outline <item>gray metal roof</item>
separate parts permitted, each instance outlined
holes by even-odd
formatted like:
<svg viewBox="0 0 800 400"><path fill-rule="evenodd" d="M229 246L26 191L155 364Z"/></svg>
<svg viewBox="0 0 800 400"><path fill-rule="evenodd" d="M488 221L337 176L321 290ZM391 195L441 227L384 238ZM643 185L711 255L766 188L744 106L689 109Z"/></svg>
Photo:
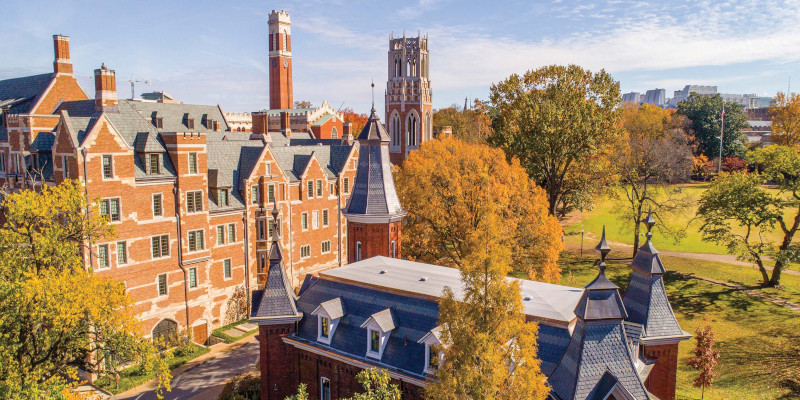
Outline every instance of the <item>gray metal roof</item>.
<svg viewBox="0 0 800 400"><path fill-rule="evenodd" d="M659 274L650 275L634 270L628 287L623 298L625 306L629 313L628 320L644 326L644 338L663 337L669 337L673 336L682 337L687 335L680 327L668 300L663 282L663 277Z"/></svg>
<svg viewBox="0 0 800 400"><path fill-rule="evenodd" d="M386 257L378 256L319 273L320 277L350 282L356 282L363 285L437 298L441 295L445 286L450 287L458 298L464 294L459 269ZM524 311L529 316L561 323L565 326L575 318L574 309L584 290L582 289L527 280L508 278L519 281Z"/></svg>
<svg viewBox="0 0 800 400"><path fill-rule="evenodd" d="M28 113L35 104L37 99L43 94L54 78L53 73L47 73L31 76L0 80L0 107L10 107L10 113L15 114L21 114Z"/></svg>
<svg viewBox="0 0 800 400"><path fill-rule="evenodd" d="M271 259L267 276L267 281L263 290L253 290L251 318L260 324L281 323L293 322L301 319L303 314L298 311L295 296L284 269L282 257L278 257L275 259ZM272 245L273 249L280 248L279 242L273 241ZM277 254L281 253L278 249Z"/></svg>
<svg viewBox="0 0 800 400"><path fill-rule="evenodd" d="M356 139L362 142L368 142L371 144L388 143L390 142L390 138L379 118L374 107L373 108L366 124Z"/></svg>
<svg viewBox="0 0 800 400"><path fill-rule="evenodd" d="M608 387L603 377L609 371L622 386L636 399L644 400L650 398L637 374L626 339L622 321L616 320L584 321L579 318L569 344L561 360L553 373L548 379L554 397L561 400L586 399L597 390Z"/></svg>
<svg viewBox="0 0 800 400"><path fill-rule="evenodd" d="M660 274L662 275L666 272L656 250L648 233L648 237L645 243L640 247L635 256L632 263L633 268L649 274Z"/></svg>
<svg viewBox="0 0 800 400"><path fill-rule="evenodd" d="M591 282L585 286L585 290L575 309L575 315L584 320L624 319L628 316L619 293L618 287L608 280L604 273L605 267L605 263L601 261L599 265L599 272L596 278Z"/></svg>

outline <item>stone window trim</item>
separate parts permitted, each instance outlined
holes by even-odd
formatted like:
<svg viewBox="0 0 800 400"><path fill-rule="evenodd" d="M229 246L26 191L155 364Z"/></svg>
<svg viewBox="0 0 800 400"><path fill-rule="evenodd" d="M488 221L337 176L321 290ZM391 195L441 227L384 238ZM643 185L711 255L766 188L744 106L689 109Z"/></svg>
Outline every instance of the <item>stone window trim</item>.
<svg viewBox="0 0 800 400"><path fill-rule="evenodd" d="M332 399L331 394L331 384L329 379L323 376L324 377L320 377L320 400L330 400Z"/></svg>
<svg viewBox="0 0 800 400"><path fill-rule="evenodd" d="M311 246L307 244L306 245L302 245L300 248L300 257L301 259L305 258L309 258L311 255Z"/></svg>
<svg viewBox="0 0 800 400"><path fill-rule="evenodd" d="M199 288L198 287L198 283L197 268L196 267L188 269L188 287L190 290Z"/></svg>
<svg viewBox="0 0 800 400"><path fill-rule="evenodd" d="M359 241L357 241L356 244L355 261L361 261L362 253L362 243Z"/></svg>
<svg viewBox="0 0 800 400"><path fill-rule="evenodd" d="M166 272L161 274L157 275L156 279L157 297L164 297L168 296L168 278Z"/></svg>
<svg viewBox="0 0 800 400"><path fill-rule="evenodd" d="M170 239L169 234L164 234L162 235L156 235L151 237L151 255L153 260L161 259L170 258L170 245L169 243Z"/></svg>
<svg viewBox="0 0 800 400"><path fill-rule="evenodd" d="M321 253L323 254L327 254L331 252L331 244L330 240L326 240L321 243Z"/></svg>
<svg viewBox="0 0 800 400"><path fill-rule="evenodd" d="M311 199L314 198L314 181L312 180L308 180L307 183L307 199Z"/></svg>
<svg viewBox="0 0 800 400"><path fill-rule="evenodd" d="M329 225L329 210L327 209L323 209L322 212L322 227L328 227Z"/></svg>
<svg viewBox="0 0 800 400"><path fill-rule="evenodd" d="M186 203L187 213L198 213L203 211L203 190L197 191L186 191Z"/></svg>
<svg viewBox="0 0 800 400"><path fill-rule="evenodd" d="M319 198L323 197L323 182L321 179L317 179L319 180L316 180L316 197Z"/></svg>
<svg viewBox="0 0 800 400"><path fill-rule="evenodd" d="M197 174L199 170L198 166L198 162L197 153L195 152L192 152L188 153L188 173L191 174Z"/></svg>
<svg viewBox="0 0 800 400"><path fill-rule="evenodd" d="M229 258L223 260L223 279L226 280L231 280L232 278L232 260Z"/></svg>
<svg viewBox="0 0 800 400"><path fill-rule="evenodd" d="M216 228L216 245L221 246L219 245L224 245L225 243L226 236L225 225L217 225Z"/></svg>
<svg viewBox="0 0 800 400"><path fill-rule="evenodd" d="M311 221L311 225L313 230L319 229L320 225L319 224L319 211L317 210L313 210L311 216L312 216Z"/></svg>
<svg viewBox="0 0 800 400"><path fill-rule="evenodd" d="M309 228L309 217L308 212L305 212L301 213L301 230L306 232Z"/></svg>
<svg viewBox="0 0 800 400"><path fill-rule="evenodd" d="M102 180L110 180L114 179L114 168L113 155L102 155L101 162L102 160Z"/></svg>
<svg viewBox="0 0 800 400"><path fill-rule="evenodd" d="M115 224L119 224L122 220L122 214L121 210L122 206L120 197L113 197L109 198L104 198L100 200L99 206L101 215L107 215L110 223Z"/></svg>
<svg viewBox="0 0 800 400"><path fill-rule="evenodd" d="M236 224L234 223L229 223L228 226L228 242L229 244L237 242L236 241Z"/></svg>
<svg viewBox="0 0 800 400"><path fill-rule="evenodd" d="M128 264L128 258L127 241L117 241L116 244L117 264L120 265L124 265Z"/></svg>
<svg viewBox="0 0 800 400"><path fill-rule="evenodd" d="M199 252L205 250L204 229L198 229L196 230L191 230L187 232L187 253L194 253Z"/></svg>
<svg viewBox="0 0 800 400"><path fill-rule="evenodd" d="M102 244L97 244L97 270L104 269L109 269L111 265L110 258L110 249L109 244L106 243Z"/></svg>
<svg viewBox="0 0 800 400"><path fill-rule="evenodd" d="M152 196L151 210L154 218L157 217L163 217L164 212L163 201L163 195L160 193L153 193Z"/></svg>

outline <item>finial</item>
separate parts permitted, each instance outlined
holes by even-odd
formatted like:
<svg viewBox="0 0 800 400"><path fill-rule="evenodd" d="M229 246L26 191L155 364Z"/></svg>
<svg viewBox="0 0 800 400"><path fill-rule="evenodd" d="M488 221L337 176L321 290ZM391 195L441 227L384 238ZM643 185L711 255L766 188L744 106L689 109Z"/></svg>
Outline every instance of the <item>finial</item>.
<svg viewBox="0 0 800 400"><path fill-rule="evenodd" d="M648 241L652 236L651 229L656 223L655 219L653 217L652 212L650 207L648 207L648 213L646 218L642 221L647 227L647 234L646 234Z"/></svg>
<svg viewBox="0 0 800 400"><path fill-rule="evenodd" d="M107 69L106 64L103 62L101 66L101 69Z"/></svg>
<svg viewBox="0 0 800 400"><path fill-rule="evenodd" d="M375 87L374 83L374 79L373 77L371 85L372 95L372 110L374 113L375 109L375 105L374 98L375 100L374 91L374 87Z"/></svg>
<svg viewBox="0 0 800 400"><path fill-rule="evenodd" d="M273 209L271 215L272 213L273 221L272 220L273 228L273 233L272 237L273 241L277 241L279 240L278 233L278 216L279 214L278 209L277 198L275 198L273 204Z"/></svg>
<svg viewBox="0 0 800 400"><path fill-rule="evenodd" d="M595 248L597 250L601 253L601 263L602 267L601 270L605 268L604 261L607 255L611 250L611 249L606 240L605 227L604 225L603 228L601 240Z"/></svg>

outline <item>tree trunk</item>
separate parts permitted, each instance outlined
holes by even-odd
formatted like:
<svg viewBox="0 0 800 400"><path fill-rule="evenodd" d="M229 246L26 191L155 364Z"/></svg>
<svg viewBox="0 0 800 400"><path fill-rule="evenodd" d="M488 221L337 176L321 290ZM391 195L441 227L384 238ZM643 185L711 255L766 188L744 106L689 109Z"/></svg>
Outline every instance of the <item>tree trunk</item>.
<svg viewBox="0 0 800 400"><path fill-rule="evenodd" d="M762 285L768 286L770 282L770 279L763 263L763 261L760 256L761 255L756 255L756 263L762 275Z"/></svg>
<svg viewBox="0 0 800 400"><path fill-rule="evenodd" d="M781 272L784 267L784 262L779 258L778 258L773 269L771 278L769 279L768 284L769 287L776 287L780 285ZM766 276L765 279L766 282Z"/></svg>

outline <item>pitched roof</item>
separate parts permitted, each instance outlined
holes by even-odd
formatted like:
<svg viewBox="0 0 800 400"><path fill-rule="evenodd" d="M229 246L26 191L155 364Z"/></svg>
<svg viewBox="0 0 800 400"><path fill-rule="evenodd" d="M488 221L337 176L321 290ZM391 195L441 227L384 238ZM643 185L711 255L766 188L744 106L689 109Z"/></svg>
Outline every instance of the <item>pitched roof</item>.
<svg viewBox="0 0 800 400"><path fill-rule="evenodd" d="M585 320L624 319L628 316L618 291L618 287L608 280L604 272L606 263L602 262L599 265L599 272L597 277L591 282L585 286L585 290L575 309L575 314L580 318Z"/></svg>
<svg viewBox="0 0 800 400"><path fill-rule="evenodd" d="M162 117L163 127L157 130L164 132L216 132L212 129L206 128L203 123L207 118L219 123L219 131L228 131L228 126L222 113L218 106L184 104L182 103L166 103L122 100L138 111L143 118L148 122L152 121L153 116ZM194 127L190 129L186 124L186 118L190 118L194 119Z"/></svg>
<svg viewBox="0 0 800 400"><path fill-rule="evenodd" d="M344 167L346 161L353 149L352 145L325 145L319 144L316 145L270 146L270 150L281 168L290 180L296 181L300 179L311 160L312 154L320 164L330 180L338 176Z"/></svg>
<svg viewBox="0 0 800 400"><path fill-rule="evenodd" d="M252 300L253 308L251 312L251 320L261 324L279 324L293 322L300 320L303 316L302 312L298 311L296 303L296 297L288 280L283 264L282 256L275 259L271 258L265 286L263 290L254 290ZM275 238L272 244L271 256L275 248L280 249L279 244ZM276 253L280 256L280 250Z"/></svg>
<svg viewBox="0 0 800 400"><path fill-rule="evenodd" d="M10 107L10 113L17 114L29 113L35 104L37 99L43 94L55 76L51 73L42 74L3 80L0 80L0 107Z"/></svg>
<svg viewBox="0 0 800 400"><path fill-rule="evenodd" d="M207 162L209 186L213 188L233 188L229 193L230 207L240 207L244 205L244 200L241 195L243 180L250 176L265 146L263 142L258 140L238 140L230 139L230 135L219 133L208 133L207 137ZM213 198L211 209L221 208Z"/></svg>
<svg viewBox="0 0 800 400"><path fill-rule="evenodd" d="M383 332L388 332L396 328L396 324L391 311L391 308L388 308L372 314L361 326L363 328L367 327L369 323L374 321Z"/></svg>
<svg viewBox="0 0 800 400"><path fill-rule="evenodd" d="M371 143L371 144L386 143L390 142L390 138L379 118L374 107L373 108L366 124L356 139L362 142L367 141Z"/></svg>
<svg viewBox="0 0 800 400"><path fill-rule="evenodd" d="M341 298L337 296L337 298L329 300L325 302L321 303L318 309L324 310L327 315L332 319L336 319L340 318L346 314L344 304ZM316 309L314 315L317 311Z"/></svg>
<svg viewBox="0 0 800 400"><path fill-rule="evenodd" d="M392 175L388 143L372 144L368 141L361 141L356 175L352 193L347 206L345 214L369 216L385 216L391 218L403 217L407 213L402 207L396 192Z"/></svg>

